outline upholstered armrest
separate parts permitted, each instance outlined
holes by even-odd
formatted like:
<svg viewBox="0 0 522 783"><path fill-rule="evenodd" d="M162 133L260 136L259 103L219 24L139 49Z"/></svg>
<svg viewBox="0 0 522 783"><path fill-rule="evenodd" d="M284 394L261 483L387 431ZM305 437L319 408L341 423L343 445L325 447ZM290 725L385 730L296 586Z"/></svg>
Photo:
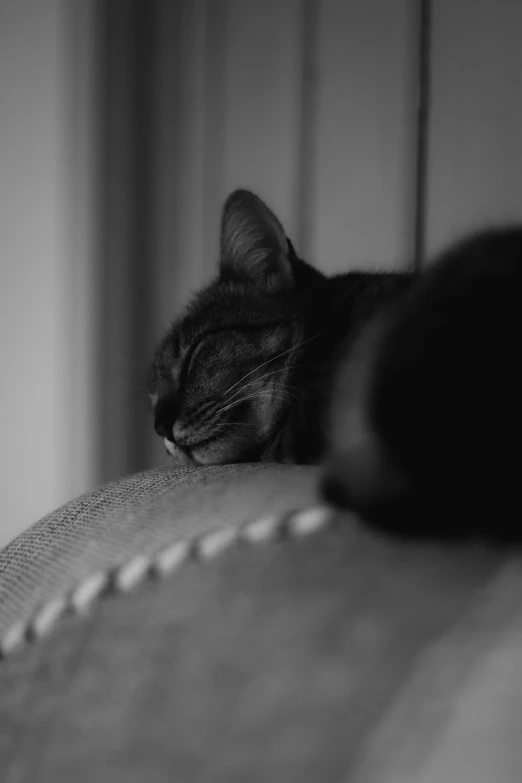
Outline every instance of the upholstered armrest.
<svg viewBox="0 0 522 783"><path fill-rule="evenodd" d="M100 571L105 571L130 560L136 555L146 555L169 543L227 525L238 525L268 514L277 514L295 508L301 508L316 502L316 468L262 464L245 464L202 468L163 468L133 475L100 488L60 508L34 525L16 539L0 553L0 650L14 643L15 626L24 626L41 605L72 588L86 578Z"/></svg>
<svg viewBox="0 0 522 783"><path fill-rule="evenodd" d="M163 470L131 477L66 506L22 535L0 555L0 780L5 781L225 781L321 781L509 783L522 780L522 755L518 749L522 717L522 580L519 556L481 546L394 540L368 530L350 515L333 515L318 504L315 469L285 466L243 466L179 471Z"/></svg>

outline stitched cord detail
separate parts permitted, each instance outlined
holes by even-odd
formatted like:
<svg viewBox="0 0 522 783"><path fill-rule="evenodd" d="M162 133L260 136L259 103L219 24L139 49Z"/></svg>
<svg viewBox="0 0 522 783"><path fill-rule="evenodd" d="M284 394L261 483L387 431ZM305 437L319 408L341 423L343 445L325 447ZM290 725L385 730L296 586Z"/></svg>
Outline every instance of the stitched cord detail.
<svg viewBox="0 0 522 783"><path fill-rule="evenodd" d="M27 620L14 623L4 634L0 641L0 658L4 658L26 643L42 639L56 628L64 614L84 615L107 593L128 593L149 578L165 578L173 574L188 561L194 561L204 564L212 561L236 544L260 545L280 538L297 539L312 535L329 526L333 519L333 511L326 507L314 507L279 516L266 516L238 527L226 526L213 531L167 545L149 555L139 554L120 564L103 571L93 573L72 588L46 601Z"/></svg>

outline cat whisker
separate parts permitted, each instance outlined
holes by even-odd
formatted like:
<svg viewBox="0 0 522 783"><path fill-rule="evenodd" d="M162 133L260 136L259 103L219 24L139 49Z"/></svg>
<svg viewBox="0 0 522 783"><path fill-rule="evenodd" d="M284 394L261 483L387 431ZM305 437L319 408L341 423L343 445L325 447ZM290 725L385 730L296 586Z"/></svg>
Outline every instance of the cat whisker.
<svg viewBox="0 0 522 783"><path fill-rule="evenodd" d="M282 367L264 374L245 384L230 397L229 396L228 401L232 401L236 396L242 393L245 389L258 381L262 379L278 373L282 372L287 369L287 366ZM306 364L297 364L293 365L292 369L308 367L314 365ZM284 384L283 389L288 390L288 386ZM300 395L294 392L294 395L296 398Z"/></svg>
<svg viewBox="0 0 522 783"><path fill-rule="evenodd" d="M231 399L241 393L249 386L264 378L268 377L277 373L283 372L287 367L285 366L264 374L245 384L237 391L233 394Z"/></svg>
<svg viewBox="0 0 522 783"><path fill-rule="evenodd" d="M277 355L262 363L247 373L226 391L227 394L246 378L269 363L293 351L311 341L326 333L326 330L323 331L293 346Z"/></svg>
<svg viewBox="0 0 522 783"><path fill-rule="evenodd" d="M225 431L230 431L230 427L237 430L242 427L246 426L248 427L257 426L253 423L243 422L219 422L211 421L212 428L214 433L225 433ZM228 430L225 429L228 428Z"/></svg>
<svg viewBox="0 0 522 783"><path fill-rule="evenodd" d="M241 398L235 400L226 405L214 413L216 416L234 407L247 400L257 397L272 397L276 396L268 390L262 390L248 395ZM286 402L289 402L282 397L279 394L279 398Z"/></svg>
<svg viewBox="0 0 522 783"><path fill-rule="evenodd" d="M233 407L238 405L242 402L252 398L252 397L259 396L260 393L258 392L235 400L219 409L219 410L215 411L213 415L217 416Z"/></svg>
<svg viewBox="0 0 522 783"><path fill-rule="evenodd" d="M220 428L221 427L227 427L225 426L234 427L247 426L249 427L256 426L254 423L250 422L230 422L224 421L219 423Z"/></svg>

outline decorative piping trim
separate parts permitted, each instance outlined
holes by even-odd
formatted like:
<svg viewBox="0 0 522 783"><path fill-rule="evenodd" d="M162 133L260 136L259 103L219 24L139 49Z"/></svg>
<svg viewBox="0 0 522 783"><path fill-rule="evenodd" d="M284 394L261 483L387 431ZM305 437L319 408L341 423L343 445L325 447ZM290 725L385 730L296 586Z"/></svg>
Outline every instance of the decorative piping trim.
<svg viewBox="0 0 522 783"><path fill-rule="evenodd" d="M138 554L121 564L89 575L74 587L46 601L27 620L15 622L4 634L0 641L0 658L4 658L28 642L42 639L54 630L64 614L85 615L99 599L109 593L126 593L134 589L148 578L166 578L174 573L187 562L194 561L204 564L213 561L235 544L259 545L280 538L300 539L317 533L330 525L333 519L333 511L326 507L315 507L280 516L270 515L238 527L228 526L167 545L149 555Z"/></svg>

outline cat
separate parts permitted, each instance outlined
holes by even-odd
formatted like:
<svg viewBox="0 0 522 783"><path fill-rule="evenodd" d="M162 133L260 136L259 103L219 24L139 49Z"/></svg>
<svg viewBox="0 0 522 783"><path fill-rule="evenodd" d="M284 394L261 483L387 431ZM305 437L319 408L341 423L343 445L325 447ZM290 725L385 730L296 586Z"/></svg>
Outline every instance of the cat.
<svg viewBox="0 0 522 783"><path fill-rule="evenodd" d="M236 190L227 198L222 211L219 272L215 279L195 296L158 346L151 365L149 389L155 429L177 464L207 465L248 461L274 460L307 464L319 462L325 452L330 391L338 363L367 320L411 285L412 273L375 273L353 272L329 278L298 257L279 220L260 198L247 190Z"/></svg>
<svg viewBox="0 0 522 783"><path fill-rule="evenodd" d="M522 249L522 229L516 226L485 230L455 243L434 260L423 274L351 272L329 278L298 257L275 214L252 192L237 189L226 200L222 215L219 275L191 301L184 313L172 326L155 352L150 374L150 395L156 431L177 464L203 465L268 460L306 464L324 462L321 494L333 505L357 512L367 523L399 534L461 536L470 534L512 540L520 536L516 516L520 434L517 414L521 391L519 376Z"/></svg>

